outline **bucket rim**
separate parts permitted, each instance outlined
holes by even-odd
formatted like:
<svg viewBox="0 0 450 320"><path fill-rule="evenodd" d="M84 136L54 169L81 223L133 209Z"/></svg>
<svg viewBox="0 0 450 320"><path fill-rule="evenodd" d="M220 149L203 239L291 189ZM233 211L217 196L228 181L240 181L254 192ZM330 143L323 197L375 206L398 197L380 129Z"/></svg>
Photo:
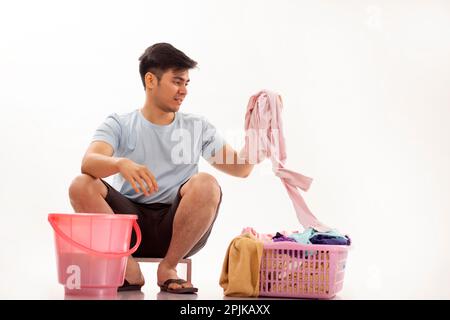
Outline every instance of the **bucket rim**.
<svg viewBox="0 0 450 320"><path fill-rule="evenodd" d="M55 241L58 241L58 237L61 238L70 244L78 248L79 249L94 255L103 257L108 258L121 258L132 255L138 248L140 244L142 239L142 235L135 215L128 215L125 217L114 217L114 215L109 214L90 214L84 215L79 213L77 214L64 214L59 213L55 214L48 214L48 221L53 229L55 233ZM79 218L83 215L83 218L89 217L93 219L97 219L97 215L100 221L104 221L104 222L116 220L122 223L132 221L133 228L136 234L136 243L133 248L125 252L104 252L95 250L80 243L76 241L70 237L61 230L58 225L60 222L56 221L60 218L69 220L70 224L75 223L77 219L71 220L75 217ZM92 219L91 221L91 230L92 228ZM107 219L102 217L107 216Z"/></svg>
<svg viewBox="0 0 450 320"><path fill-rule="evenodd" d="M103 219L109 219L107 220L113 219L124 220L122 219L137 220L138 216L134 214L118 214L96 213L49 213L48 216L50 218L71 218L75 217L75 218L79 217L82 218L87 217Z"/></svg>

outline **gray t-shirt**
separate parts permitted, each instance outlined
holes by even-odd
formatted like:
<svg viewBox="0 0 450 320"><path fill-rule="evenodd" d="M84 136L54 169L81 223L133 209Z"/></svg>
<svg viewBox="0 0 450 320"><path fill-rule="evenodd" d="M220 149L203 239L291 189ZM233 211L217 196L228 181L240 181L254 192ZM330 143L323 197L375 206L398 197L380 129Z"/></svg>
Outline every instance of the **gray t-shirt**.
<svg viewBox="0 0 450 320"><path fill-rule="evenodd" d="M201 156L207 160L225 145L225 141L213 126L203 117L186 113L176 112L173 122L168 125L155 125L144 117L139 109L129 113L120 115L114 113L107 117L105 121L99 126L94 135L92 141L104 141L111 145L114 150L113 156L127 158L139 164L145 165L154 174L159 191L146 197L142 192L136 193L129 182L124 179L120 174L115 174L112 184L114 188L127 197L140 203L171 203L175 198L180 185L198 172L198 163Z"/></svg>

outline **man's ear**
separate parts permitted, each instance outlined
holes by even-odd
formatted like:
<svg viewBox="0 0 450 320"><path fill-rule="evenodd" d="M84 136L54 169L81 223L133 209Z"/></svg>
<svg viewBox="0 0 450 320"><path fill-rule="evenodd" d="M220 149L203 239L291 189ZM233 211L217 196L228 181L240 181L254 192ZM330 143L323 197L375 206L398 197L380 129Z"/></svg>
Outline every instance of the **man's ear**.
<svg viewBox="0 0 450 320"><path fill-rule="evenodd" d="M152 90L156 84L156 76L150 72L147 72L144 77L146 89L147 87L150 90Z"/></svg>

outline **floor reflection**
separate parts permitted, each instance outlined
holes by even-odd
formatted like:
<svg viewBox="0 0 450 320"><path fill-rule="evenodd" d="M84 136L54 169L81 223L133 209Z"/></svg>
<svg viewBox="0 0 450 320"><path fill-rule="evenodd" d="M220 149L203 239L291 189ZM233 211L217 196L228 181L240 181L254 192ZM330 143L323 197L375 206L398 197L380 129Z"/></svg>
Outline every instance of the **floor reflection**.
<svg viewBox="0 0 450 320"><path fill-rule="evenodd" d="M64 296L64 300L119 300L119 296L118 295L110 296L106 296L102 295L98 296L86 295L75 295L65 294Z"/></svg>
<svg viewBox="0 0 450 320"><path fill-rule="evenodd" d="M136 290L131 291L119 292L115 295L111 296L104 296L106 295L99 296L95 296L89 295L91 296L83 295L70 295L66 294L65 293L64 300L144 300L145 296L144 292Z"/></svg>
<svg viewBox="0 0 450 320"><path fill-rule="evenodd" d="M132 290L134 291L130 291L120 292L118 293L119 299L120 300L143 300L145 299L145 295L144 292L137 290Z"/></svg>
<svg viewBox="0 0 450 320"><path fill-rule="evenodd" d="M113 296L94 296L72 295L65 295L64 298L66 300L145 300L146 296L144 292L136 290L129 291L119 292ZM155 299L160 300L197 300L199 295L195 294L177 294L159 291L161 292L156 292ZM147 296L147 300L151 298L151 296Z"/></svg>
<svg viewBox="0 0 450 320"><path fill-rule="evenodd" d="M198 296L197 294L177 294L160 291L156 295L156 299L159 300L197 300Z"/></svg>
<svg viewBox="0 0 450 320"><path fill-rule="evenodd" d="M136 290L129 291L119 292L113 296L94 296L72 295L64 295L64 300L146 300L144 299L150 300L154 299L159 300L199 300L199 294L177 294L160 291L155 293L156 292L147 292L147 296L143 291ZM215 299L232 300L317 300L315 299L283 298L279 297L244 297L226 296L222 296ZM344 300L338 295L330 299L331 300Z"/></svg>

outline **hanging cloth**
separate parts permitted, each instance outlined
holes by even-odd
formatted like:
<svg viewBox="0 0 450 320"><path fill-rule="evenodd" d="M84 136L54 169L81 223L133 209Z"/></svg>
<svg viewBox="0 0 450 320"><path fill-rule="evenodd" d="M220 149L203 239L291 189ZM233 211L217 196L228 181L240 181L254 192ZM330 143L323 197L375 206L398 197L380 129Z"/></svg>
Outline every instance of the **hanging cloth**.
<svg viewBox="0 0 450 320"><path fill-rule="evenodd" d="M312 228L321 232L326 232L332 229L321 222L311 213L298 189L307 191L311 185L312 179L301 174L285 168L286 154L286 147L283 133L281 112L283 107L281 97L277 94L267 90L263 90L258 93L250 97L245 117L245 128L246 134L244 147L240 153L241 157L254 164L259 163L266 158L270 158L272 163L272 169L275 175L279 177L282 183L286 189L295 209L299 222L305 229Z"/></svg>

